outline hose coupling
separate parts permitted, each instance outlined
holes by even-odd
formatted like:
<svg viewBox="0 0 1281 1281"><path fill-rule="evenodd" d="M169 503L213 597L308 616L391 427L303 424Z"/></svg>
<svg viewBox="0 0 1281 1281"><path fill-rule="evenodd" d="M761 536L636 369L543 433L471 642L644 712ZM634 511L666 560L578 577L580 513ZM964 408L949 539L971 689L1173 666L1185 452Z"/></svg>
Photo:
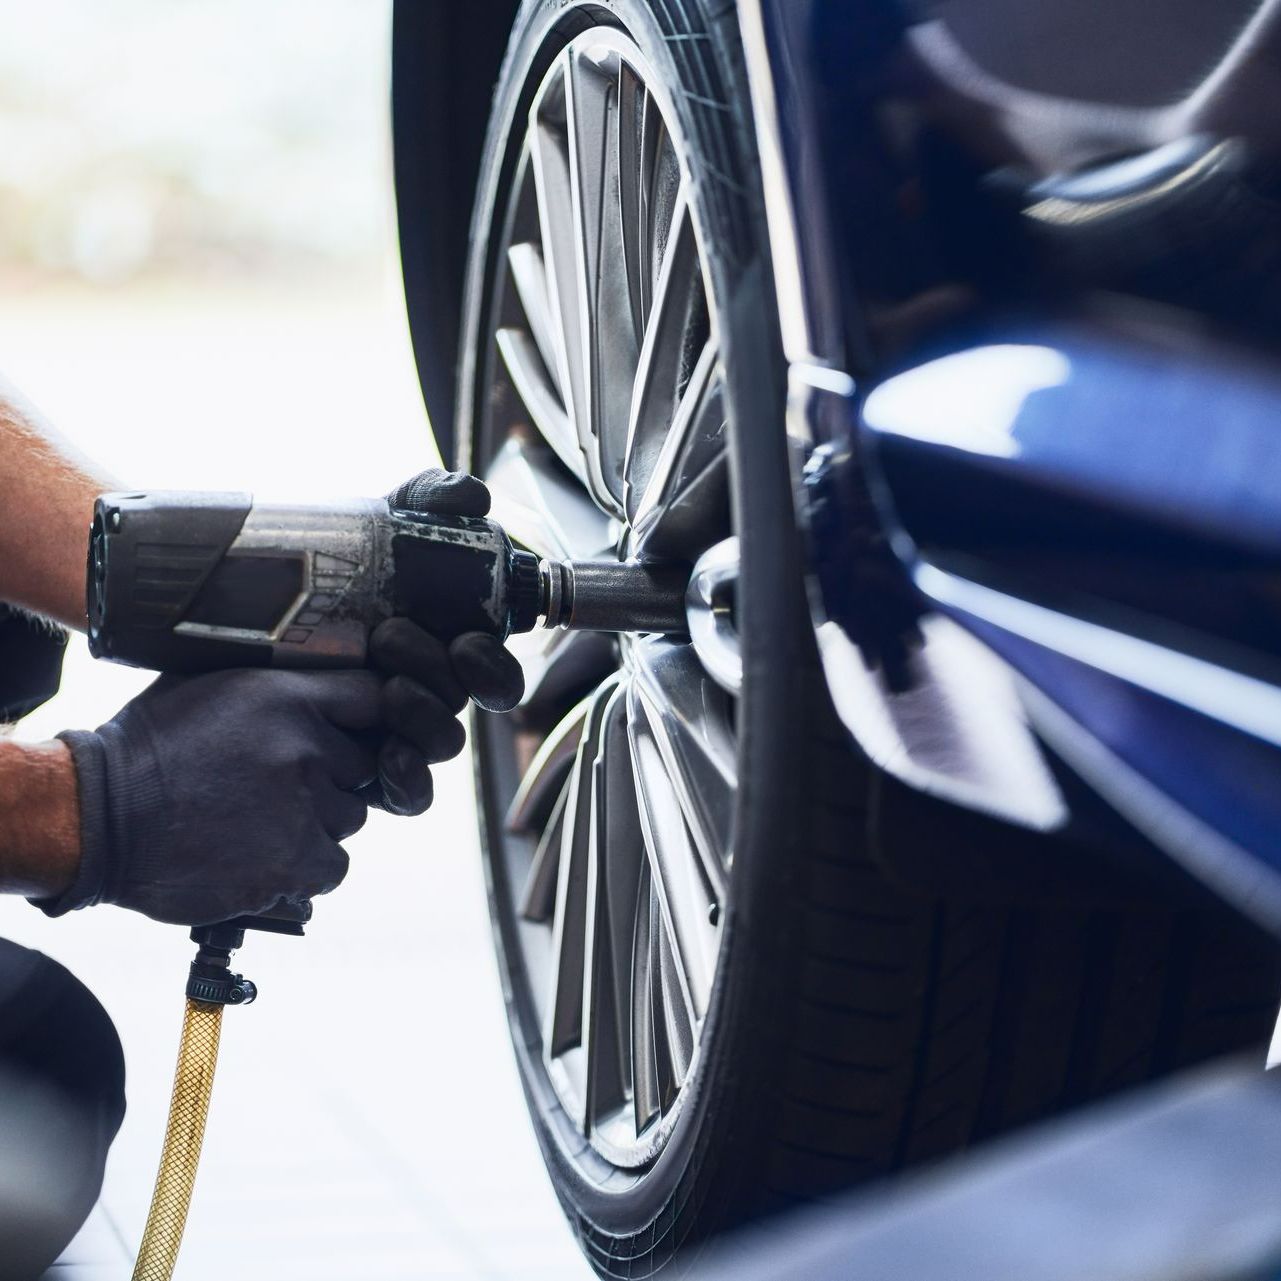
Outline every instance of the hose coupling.
<svg viewBox="0 0 1281 1281"><path fill-rule="evenodd" d="M228 969L219 974L214 967L203 966L197 961L192 961L186 988L186 997L209 1004L226 1005L247 1005L255 1000L257 993L256 985L238 973L232 972Z"/></svg>
<svg viewBox="0 0 1281 1281"><path fill-rule="evenodd" d="M190 965L186 991L187 998L213 1005L249 1005L257 998L257 988L253 982L230 969L231 953L242 946L246 929L301 936L311 915L311 903L307 902L281 905L271 912L257 916L244 916L192 929L190 938L198 945L197 953Z"/></svg>
<svg viewBox="0 0 1281 1281"><path fill-rule="evenodd" d="M188 998L209 1004L222 1005L246 1005L253 1002L257 994L256 985L242 975L231 970L229 962L232 948L225 945L225 940L197 939L199 946L195 957L190 964L185 993Z"/></svg>

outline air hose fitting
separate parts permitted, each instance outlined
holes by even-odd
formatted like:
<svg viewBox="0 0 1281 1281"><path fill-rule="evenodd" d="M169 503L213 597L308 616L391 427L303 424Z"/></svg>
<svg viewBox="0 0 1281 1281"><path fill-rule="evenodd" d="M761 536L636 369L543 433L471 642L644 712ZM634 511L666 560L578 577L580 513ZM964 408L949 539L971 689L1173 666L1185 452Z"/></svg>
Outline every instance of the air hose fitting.
<svg viewBox="0 0 1281 1281"><path fill-rule="evenodd" d="M257 997L255 984L229 969L231 952L241 946L246 928L301 936L304 922L311 917L311 904L307 903L268 916L243 918L191 930L192 940L198 944L197 954L191 963L186 989L186 1002L172 1094L158 1172L132 1281L171 1281L186 1224L199 1161L217 1061L223 1006L249 1004Z"/></svg>

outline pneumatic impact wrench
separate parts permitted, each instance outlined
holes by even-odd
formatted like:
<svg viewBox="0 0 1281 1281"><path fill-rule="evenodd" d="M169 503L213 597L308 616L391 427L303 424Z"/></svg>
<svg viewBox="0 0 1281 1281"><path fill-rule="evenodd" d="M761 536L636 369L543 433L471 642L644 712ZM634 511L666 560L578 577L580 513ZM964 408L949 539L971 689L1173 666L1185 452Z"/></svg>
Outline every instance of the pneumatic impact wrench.
<svg viewBox="0 0 1281 1281"><path fill-rule="evenodd" d="M189 673L232 667L347 668L365 666L371 631L386 618L405 615L446 643L467 632L484 631L501 639L539 627L684 634L689 567L631 561L547 561L516 547L495 521L394 509L384 500L352 500L320 506L257 503L246 493L155 492L106 494L97 501L91 530L87 582L88 639L93 655L161 671ZM244 917L191 931L199 950L191 966L179 1057L161 1162L133 1281L169 1281L178 1256L202 1142L224 1006L250 1003L257 989L228 964L248 928L300 935L311 909L307 903L267 917Z"/></svg>
<svg viewBox="0 0 1281 1281"><path fill-rule="evenodd" d="M635 561L547 561L516 547L497 523L485 518L442 516L390 508L386 500L350 500L321 506L255 503L248 493L157 492L103 495L96 503L90 543L88 586L89 643L93 655L167 672L189 672L244 666L308 668L364 666L369 633L385 618L404 614L446 643L465 632L484 631L501 638L539 627L680 634L686 631L685 598L690 568Z"/></svg>

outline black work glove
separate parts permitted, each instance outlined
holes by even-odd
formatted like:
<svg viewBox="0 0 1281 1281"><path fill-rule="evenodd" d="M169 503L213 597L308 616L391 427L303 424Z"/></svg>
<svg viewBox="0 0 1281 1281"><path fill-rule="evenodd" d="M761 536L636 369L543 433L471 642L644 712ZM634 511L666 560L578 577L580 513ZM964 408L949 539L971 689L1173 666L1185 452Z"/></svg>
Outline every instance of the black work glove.
<svg viewBox="0 0 1281 1281"><path fill-rule="evenodd" d="M429 736L428 726L442 726L446 717L457 731L438 730L441 742L453 746L450 757L463 747L462 725L455 719L470 698L487 711L510 711L523 695L523 676L520 666L495 637L480 632L468 633L446 644L406 617L397 617L382 623L370 636L370 661L389 676L383 691L383 718L391 732L379 752L377 781L364 791L371 804L398 814L421 813L432 800L432 784L427 759L417 745ZM386 497L392 508L458 516L483 517L489 512L490 496L482 481L465 473L430 469L407 481Z"/></svg>
<svg viewBox="0 0 1281 1281"><path fill-rule="evenodd" d="M498 712L510 711L519 703L524 691L523 673L518 662L493 635L476 631L456 638L448 647L448 662L465 695L456 710L460 710L468 695L482 709ZM488 489L475 475L432 468L417 474L386 497L393 509L466 517L485 517L489 512L491 499ZM440 653L434 650L430 655L421 638L429 634L418 626L414 635L396 625L410 620L394 618L375 631L371 650L375 663L390 672L402 672L432 685L440 670ZM393 644L385 628L397 633Z"/></svg>
<svg viewBox="0 0 1281 1281"><path fill-rule="evenodd" d="M365 801L353 793L376 775L376 756L365 737L380 724L382 681L372 671L298 672L259 669L217 672L191 677L162 676L95 732L69 731L60 736L73 753L78 779L82 855L76 882L58 898L36 901L50 916L95 903L115 903L170 923L205 924L244 914L255 914L332 890L345 876L349 859L338 843L361 828L368 813Z"/></svg>

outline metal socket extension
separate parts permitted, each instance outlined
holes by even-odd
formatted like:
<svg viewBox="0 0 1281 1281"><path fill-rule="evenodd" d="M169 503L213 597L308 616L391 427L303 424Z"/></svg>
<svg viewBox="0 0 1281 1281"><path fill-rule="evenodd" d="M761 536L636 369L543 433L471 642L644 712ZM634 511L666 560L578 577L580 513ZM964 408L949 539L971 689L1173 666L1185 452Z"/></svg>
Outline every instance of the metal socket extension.
<svg viewBox="0 0 1281 1281"><path fill-rule="evenodd" d="M689 567L651 564L637 561L544 561L540 562L541 606L545 626L591 631L640 632L685 635L688 630L684 601L689 581Z"/></svg>

